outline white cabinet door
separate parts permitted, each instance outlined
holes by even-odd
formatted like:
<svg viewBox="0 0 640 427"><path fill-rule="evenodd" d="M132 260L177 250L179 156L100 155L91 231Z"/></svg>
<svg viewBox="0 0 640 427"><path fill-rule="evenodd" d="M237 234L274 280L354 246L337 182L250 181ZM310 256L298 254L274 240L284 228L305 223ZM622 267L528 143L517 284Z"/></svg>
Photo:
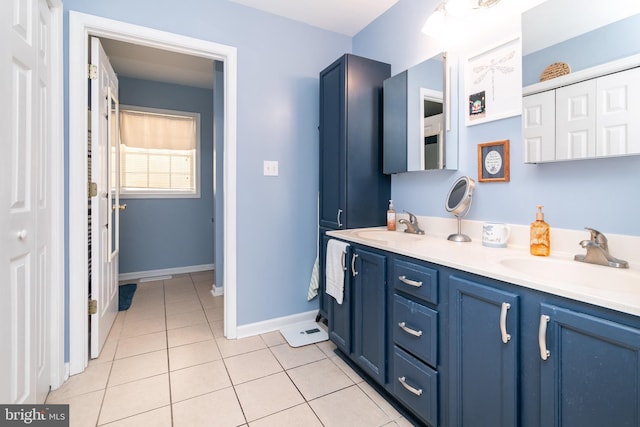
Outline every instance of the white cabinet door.
<svg viewBox="0 0 640 427"><path fill-rule="evenodd" d="M555 142L555 91L548 91L523 97L523 109L522 120L523 118L524 163L533 163L553 161L556 155Z"/></svg>
<svg viewBox="0 0 640 427"><path fill-rule="evenodd" d="M640 67L604 76L597 79L597 133L596 156L615 156L640 153L640 121L637 117L640 113Z"/></svg>
<svg viewBox="0 0 640 427"><path fill-rule="evenodd" d="M596 149L596 80L588 80L556 89L556 160L568 160L594 157Z"/></svg>

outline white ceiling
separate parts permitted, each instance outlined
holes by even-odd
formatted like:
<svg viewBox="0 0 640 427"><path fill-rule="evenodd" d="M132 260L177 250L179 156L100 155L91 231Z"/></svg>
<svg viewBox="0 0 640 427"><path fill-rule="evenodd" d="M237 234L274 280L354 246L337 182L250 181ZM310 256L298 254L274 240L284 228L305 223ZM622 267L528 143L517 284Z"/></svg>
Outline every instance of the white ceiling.
<svg viewBox="0 0 640 427"><path fill-rule="evenodd" d="M230 1L308 24L314 26L349 36L353 36L394 5L399 0L230 0Z"/></svg>
<svg viewBox="0 0 640 427"><path fill-rule="evenodd" d="M205 88L212 88L213 64L210 60L108 39L100 39L117 75ZM397 2L399 0L228 0L233 2L298 21L324 29L351 36L356 34Z"/></svg>

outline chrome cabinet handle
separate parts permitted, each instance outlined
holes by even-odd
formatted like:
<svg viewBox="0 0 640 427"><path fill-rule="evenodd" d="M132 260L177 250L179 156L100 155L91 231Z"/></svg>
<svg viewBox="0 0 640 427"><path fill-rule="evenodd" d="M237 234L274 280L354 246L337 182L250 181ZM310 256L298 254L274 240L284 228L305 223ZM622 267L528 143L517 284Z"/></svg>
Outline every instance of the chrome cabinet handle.
<svg viewBox="0 0 640 427"><path fill-rule="evenodd" d="M351 268L352 274L354 277L358 275L358 273L355 268L355 265L356 259L358 256L358 254L353 254L352 257L351 264Z"/></svg>
<svg viewBox="0 0 640 427"><path fill-rule="evenodd" d="M343 211L342 209L338 209L337 214L337 221L338 227L342 227L344 225L341 222L341 215Z"/></svg>
<svg viewBox="0 0 640 427"><path fill-rule="evenodd" d="M398 325L401 329L410 334L414 336L418 337L422 336L423 332L420 330L415 330L411 328L407 327L405 322L399 322Z"/></svg>
<svg viewBox="0 0 640 427"><path fill-rule="evenodd" d="M539 339L540 356L542 360L547 360L550 356L550 352L547 348L546 343L546 335L547 325L551 318L547 315L541 315L540 319L538 341Z"/></svg>
<svg viewBox="0 0 640 427"><path fill-rule="evenodd" d="M406 379L403 375L402 377L398 377L398 380L403 386L406 389L410 392L420 397L423 392L423 389L417 389L411 386L406 382Z"/></svg>
<svg viewBox="0 0 640 427"><path fill-rule="evenodd" d="M511 335L507 333L506 326L507 311L510 309L510 304L505 302L502 303L500 318L500 327L502 342L506 344L511 339Z"/></svg>
<svg viewBox="0 0 640 427"><path fill-rule="evenodd" d="M416 287L421 287L423 283L421 282L423 281L416 281L406 278L406 276L403 275L398 277L398 279L402 282L408 285Z"/></svg>
<svg viewBox="0 0 640 427"><path fill-rule="evenodd" d="M347 270L346 263L346 255L347 255L346 251L342 251L341 262L341 266L343 271L345 271Z"/></svg>

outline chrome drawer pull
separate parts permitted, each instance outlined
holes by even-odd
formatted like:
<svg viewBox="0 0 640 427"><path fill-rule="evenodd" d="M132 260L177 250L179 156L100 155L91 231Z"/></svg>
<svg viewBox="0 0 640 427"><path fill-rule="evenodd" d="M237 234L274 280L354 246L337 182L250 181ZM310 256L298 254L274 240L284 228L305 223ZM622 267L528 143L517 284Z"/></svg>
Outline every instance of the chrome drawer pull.
<svg viewBox="0 0 640 427"><path fill-rule="evenodd" d="M341 262L342 270L345 271L347 270L346 263L346 255L347 255L346 251L342 251Z"/></svg>
<svg viewBox="0 0 640 427"><path fill-rule="evenodd" d="M406 389L410 392L420 397L423 392L423 389L417 389L413 387L406 383L406 378L403 376L398 378L398 380L403 386Z"/></svg>
<svg viewBox="0 0 640 427"><path fill-rule="evenodd" d="M403 275L398 277L398 279L402 282L408 285L416 287L421 287L423 283L421 282L423 281L416 281L409 279L406 278L407 277Z"/></svg>
<svg viewBox="0 0 640 427"><path fill-rule="evenodd" d="M405 322L399 322L398 325L401 329L410 334L414 336L418 337L422 336L423 332L421 330L419 331L407 327Z"/></svg>
<svg viewBox="0 0 640 427"><path fill-rule="evenodd" d="M511 335L507 333L506 326L507 311L510 309L510 304L505 302L502 303L500 318L500 328L501 332L502 342L506 344L511 339Z"/></svg>
<svg viewBox="0 0 640 427"><path fill-rule="evenodd" d="M546 336L547 324L550 320L550 317L547 315L541 315L540 319L539 330L539 334L538 338L539 340L540 356L542 360L547 360L550 356L550 352L546 346Z"/></svg>
<svg viewBox="0 0 640 427"><path fill-rule="evenodd" d="M355 265L356 259L358 256L358 254L353 254L352 257L351 264L351 268L352 274L354 277L358 275L358 271L356 269Z"/></svg>

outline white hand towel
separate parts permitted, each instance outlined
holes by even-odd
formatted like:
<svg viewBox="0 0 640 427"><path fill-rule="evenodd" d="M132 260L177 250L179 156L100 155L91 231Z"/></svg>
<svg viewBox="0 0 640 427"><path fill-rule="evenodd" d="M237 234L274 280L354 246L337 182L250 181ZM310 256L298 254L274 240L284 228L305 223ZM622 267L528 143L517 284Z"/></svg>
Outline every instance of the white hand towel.
<svg viewBox="0 0 640 427"><path fill-rule="evenodd" d="M342 304L344 293L344 286L345 276L342 263L343 261L343 252L345 255L350 244L334 239L330 239L327 245L325 277L326 283L326 293L334 297L338 304Z"/></svg>

